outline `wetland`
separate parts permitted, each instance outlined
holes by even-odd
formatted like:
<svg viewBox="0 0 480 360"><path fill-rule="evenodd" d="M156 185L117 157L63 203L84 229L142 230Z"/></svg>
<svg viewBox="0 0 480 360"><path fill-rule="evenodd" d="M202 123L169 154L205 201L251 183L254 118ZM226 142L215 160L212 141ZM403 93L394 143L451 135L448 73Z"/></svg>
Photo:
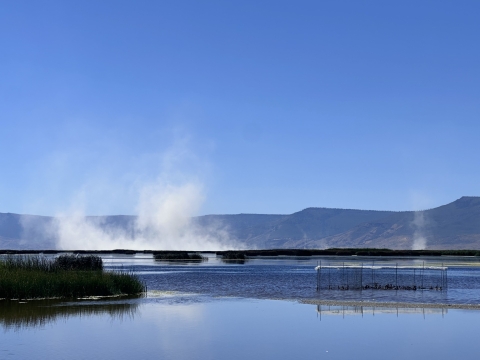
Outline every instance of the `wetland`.
<svg viewBox="0 0 480 360"><path fill-rule="evenodd" d="M455 358L476 359L480 346L475 339L480 327L480 264L477 258L436 257L422 258L375 258L375 264L407 266L423 265L448 267L448 288L444 291L361 290L347 291L316 289L316 267L318 263L333 267L340 263L359 264L356 257L316 257L302 258L289 256L273 259L258 257L242 262L226 262L214 254L201 254L209 259L200 262L155 260L152 254L106 254L102 256L105 271L125 271L135 274L148 288L147 296L116 299L106 298L92 298L69 300L0 301L0 358L57 359L147 359L151 358L178 359L200 358L205 359L262 359L323 358L414 359L427 358L448 359Z"/></svg>

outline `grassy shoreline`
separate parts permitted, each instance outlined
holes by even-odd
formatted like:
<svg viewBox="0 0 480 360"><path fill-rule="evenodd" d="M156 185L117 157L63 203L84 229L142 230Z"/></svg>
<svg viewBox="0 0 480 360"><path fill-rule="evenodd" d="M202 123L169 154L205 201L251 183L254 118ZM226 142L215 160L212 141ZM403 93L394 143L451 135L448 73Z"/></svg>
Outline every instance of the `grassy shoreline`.
<svg viewBox="0 0 480 360"><path fill-rule="evenodd" d="M135 275L128 273L108 272L104 271L101 258L92 255L88 256L63 255L55 259L48 259L41 257L12 256L0 261L0 298L9 300L18 299L58 298L69 299L75 299L84 297L95 296L132 295L145 293L145 286Z"/></svg>

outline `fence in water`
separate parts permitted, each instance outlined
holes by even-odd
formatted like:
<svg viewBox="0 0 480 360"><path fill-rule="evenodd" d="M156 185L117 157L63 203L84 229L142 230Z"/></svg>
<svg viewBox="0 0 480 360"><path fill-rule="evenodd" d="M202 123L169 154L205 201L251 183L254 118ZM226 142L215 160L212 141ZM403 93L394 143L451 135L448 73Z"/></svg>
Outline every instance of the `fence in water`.
<svg viewBox="0 0 480 360"><path fill-rule="evenodd" d="M427 266L423 263L421 266L387 265L375 265L375 263L363 263L357 264L346 263L322 265L320 261L318 265L315 269L317 273L317 290L365 290L369 289L380 290L428 290L443 291L447 289L448 284L447 267L442 265L440 266Z"/></svg>

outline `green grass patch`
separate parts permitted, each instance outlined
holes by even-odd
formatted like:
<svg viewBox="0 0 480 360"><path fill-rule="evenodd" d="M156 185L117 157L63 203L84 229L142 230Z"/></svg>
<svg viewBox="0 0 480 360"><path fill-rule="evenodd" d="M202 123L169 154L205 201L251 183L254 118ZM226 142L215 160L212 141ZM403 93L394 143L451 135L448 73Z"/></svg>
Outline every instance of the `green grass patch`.
<svg viewBox="0 0 480 360"><path fill-rule="evenodd" d="M0 262L0 298L7 299L63 298L78 298L92 296L132 295L145 292L145 285L134 275L130 273L104 271L101 258L97 256L86 256L64 255L54 259L48 259L44 257L30 256L10 256Z"/></svg>

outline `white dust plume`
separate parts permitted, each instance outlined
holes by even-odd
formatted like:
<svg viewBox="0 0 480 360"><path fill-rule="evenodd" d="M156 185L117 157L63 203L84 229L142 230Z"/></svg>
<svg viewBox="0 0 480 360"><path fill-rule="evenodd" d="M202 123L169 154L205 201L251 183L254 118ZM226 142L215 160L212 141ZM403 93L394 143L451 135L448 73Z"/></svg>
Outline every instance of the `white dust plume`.
<svg viewBox="0 0 480 360"><path fill-rule="evenodd" d="M111 223L110 217L86 217L82 212L76 211L56 218L54 225L57 237L57 248L68 250L85 249L92 250L129 249L141 250L145 249L158 250L217 250L237 248L238 244L230 238L227 230L221 224L214 226L202 227L195 223L192 219L202 204L204 197L201 185L194 182L173 185L161 181L157 183L144 186L139 193L137 209L137 216L125 219L120 223Z"/></svg>
<svg viewBox="0 0 480 360"><path fill-rule="evenodd" d="M71 210L57 215L51 228L58 249L73 250L79 249L96 250L104 249L165 250L215 250L234 249L240 246L229 234L228 229L219 222L203 223L196 218L206 197L203 179L208 173L209 165L197 156L198 151L190 151L188 139L182 138L160 154L149 154L143 157L133 158L122 167L130 171L119 172L108 175L108 169L97 176L90 176L73 201ZM102 198L107 206L109 200L116 206L122 198L134 208L135 216L85 216L87 205L92 204L102 205ZM112 156L112 162L118 158Z"/></svg>
<svg viewBox="0 0 480 360"><path fill-rule="evenodd" d="M414 228L413 242L412 249L415 250L422 250L426 249L427 245L427 240L425 234L425 227L426 223L424 211L414 211L414 218L412 224Z"/></svg>

